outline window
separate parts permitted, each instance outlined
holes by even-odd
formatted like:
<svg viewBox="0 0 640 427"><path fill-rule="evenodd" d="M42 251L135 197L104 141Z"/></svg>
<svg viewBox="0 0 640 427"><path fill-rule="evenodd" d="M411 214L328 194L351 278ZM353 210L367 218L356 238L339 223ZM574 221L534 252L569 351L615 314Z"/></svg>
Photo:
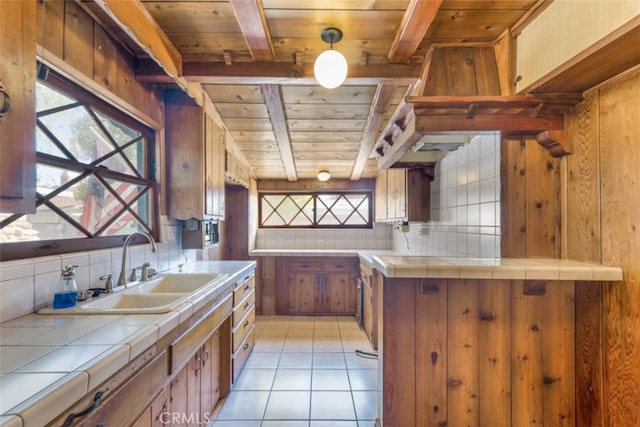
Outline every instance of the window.
<svg viewBox="0 0 640 427"><path fill-rule="evenodd" d="M152 131L123 113L51 72L47 80L36 82L36 147L37 155L36 174L36 213L29 215L0 215L0 243L44 241L50 244L30 244L32 249L47 249L58 246L61 239L65 240L66 251L74 250L73 239L86 239L123 235L140 230L154 233L155 215L155 184L152 167L154 135ZM86 242L82 247L87 250Z"/></svg>
<svg viewBox="0 0 640 427"><path fill-rule="evenodd" d="M324 192L320 193L259 193L259 205L260 227L267 228L289 227L312 228L372 228L372 215L371 192Z"/></svg>

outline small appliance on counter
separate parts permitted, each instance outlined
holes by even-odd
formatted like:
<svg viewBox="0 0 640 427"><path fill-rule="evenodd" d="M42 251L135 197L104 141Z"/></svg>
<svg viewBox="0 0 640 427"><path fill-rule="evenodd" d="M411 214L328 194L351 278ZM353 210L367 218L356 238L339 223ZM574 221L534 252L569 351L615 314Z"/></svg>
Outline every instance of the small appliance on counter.
<svg viewBox="0 0 640 427"><path fill-rule="evenodd" d="M182 225L181 229L182 235L182 249L203 249L208 246L218 244L219 242L219 225L218 221L212 220L207 220L191 219L189 220L181 221Z"/></svg>

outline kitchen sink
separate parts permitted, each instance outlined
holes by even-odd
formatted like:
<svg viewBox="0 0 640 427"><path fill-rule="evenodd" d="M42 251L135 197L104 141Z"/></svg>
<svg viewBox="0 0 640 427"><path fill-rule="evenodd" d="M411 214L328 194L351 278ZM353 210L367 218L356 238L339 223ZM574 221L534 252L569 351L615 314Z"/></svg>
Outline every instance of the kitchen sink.
<svg viewBox="0 0 640 427"><path fill-rule="evenodd" d="M134 311L147 312L151 310L157 313L170 311L173 308L181 303L185 299L188 294L184 293L143 294L132 294L124 292L109 295L94 299L86 303L76 306L83 312L91 312L98 311L102 313L106 310L111 311L124 311L129 312Z"/></svg>
<svg viewBox="0 0 640 427"><path fill-rule="evenodd" d="M129 283L126 289L122 289L113 293L105 294L80 302L74 307L62 309L55 309L51 307L47 307L38 311L39 314L142 314L165 313L175 309L214 282L225 278L228 274L216 274L195 273L191 274L169 274L161 276L149 281Z"/></svg>
<svg viewBox="0 0 640 427"><path fill-rule="evenodd" d="M137 287L139 294L155 293L194 292L216 280L223 278L227 274L169 274L147 282L141 282Z"/></svg>

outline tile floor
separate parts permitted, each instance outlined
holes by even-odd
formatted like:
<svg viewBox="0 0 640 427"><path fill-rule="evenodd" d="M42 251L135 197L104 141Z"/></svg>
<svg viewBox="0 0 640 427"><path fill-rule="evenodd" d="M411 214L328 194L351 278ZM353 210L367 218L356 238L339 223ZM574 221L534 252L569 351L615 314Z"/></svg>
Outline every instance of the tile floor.
<svg viewBox="0 0 640 427"><path fill-rule="evenodd" d="M357 355L355 349L373 352L364 332L360 329L354 317L300 316L259 316L256 321L256 346L245 367L215 420L208 427L374 427L376 417L377 359Z"/></svg>

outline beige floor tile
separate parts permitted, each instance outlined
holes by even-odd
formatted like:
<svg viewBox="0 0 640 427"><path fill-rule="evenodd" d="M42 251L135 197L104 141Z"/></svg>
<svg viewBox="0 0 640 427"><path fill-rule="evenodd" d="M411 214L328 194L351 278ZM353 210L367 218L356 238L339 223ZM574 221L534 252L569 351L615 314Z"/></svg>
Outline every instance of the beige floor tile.
<svg viewBox="0 0 640 427"><path fill-rule="evenodd" d="M310 392L292 391L272 391L267 406L264 419L286 420L308 420L310 412Z"/></svg>
<svg viewBox="0 0 640 427"><path fill-rule="evenodd" d="M356 418L351 393L346 391L313 391L311 398L311 420L318 420L329 419L336 420L355 420Z"/></svg>

